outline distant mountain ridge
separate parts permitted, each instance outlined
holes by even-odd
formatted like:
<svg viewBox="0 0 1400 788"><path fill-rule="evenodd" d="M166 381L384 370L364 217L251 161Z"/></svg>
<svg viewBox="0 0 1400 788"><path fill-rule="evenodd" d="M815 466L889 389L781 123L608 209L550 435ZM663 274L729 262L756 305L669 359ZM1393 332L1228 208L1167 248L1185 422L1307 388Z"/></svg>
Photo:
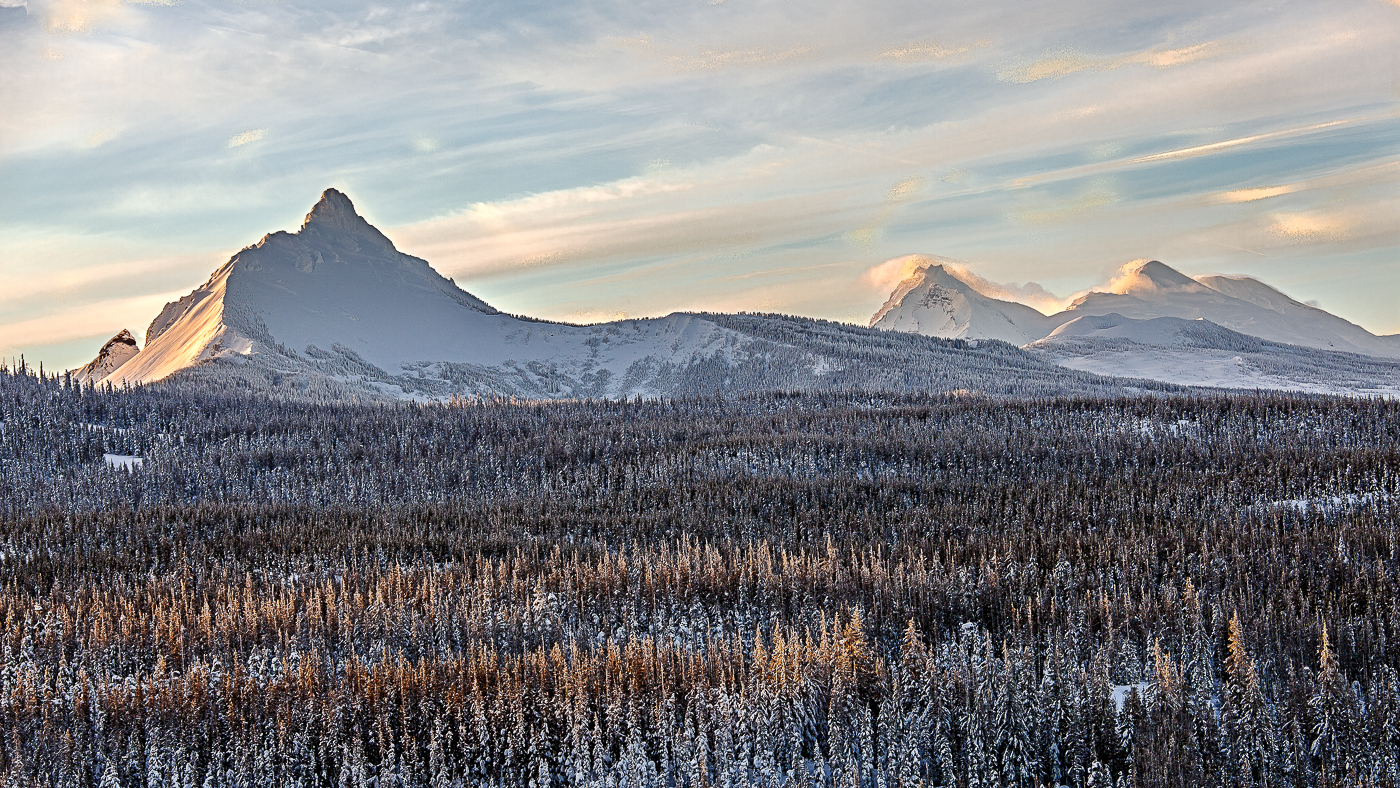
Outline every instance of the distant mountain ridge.
<svg viewBox="0 0 1400 788"><path fill-rule="evenodd" d="M959 275L936 262L920 268L898 285L888 301L872 319L871 326L891 330L915 330L933 336L993 335L1006 332L1001 315L1011 312L1017 315L1016 328L1027 337L1021 344L1046 338L1059 326L1084 315L1118 315L1137 320L1164 317L1206 320L1247 335L1282 343L1389 358L1400 358L1400 335L1378 336L1324 310L1297 301L1261 281L1246 276L1210 276L1194 279L1158 261L1143 261L1113 282L1112 289L1087 292L1059 313L1047 316L1016 303L980 291L975 278ZM957 310L960 299L981 308L965 314ZM931 304L951 304L940 313Z"/></svg>
<svg viewBox="0 0 1400 788"><path fill-rule="evenodd" d="M1047 316L1022 304L996 297L977 276L932 260L899 283L884 306L872 317L871 326L886 330L919 332L930 336L983 337L1004 339L1070 367L1125 377L1144 377L1186 385L1334 390L1344 393L1400 393L1394 362L1400 358L1400 335L1379 336L1319 308L1300 303L1261 281L1245 276L1209 276L1192 278L1158 261L1144 261L1128 268L1104 289L1084 293L1061 312ZM1239 364L1220 366L1214 356L1242 348L1270 359L1255 366L1241 356ZM1326 370L1347 370L1330 389Z"/></svg>
<svg viewBox="0 0 1400 788"><path fill-rule="evenodd" d="M784 316L685 314L583 326L534 320L505 314L460 288L421 259L399 252L391 241L360 216L347 196L331 188L323 194L296 232L274 232L236 254L187 296L166 305L150 324L144 348L94 380L119 386L169 380L318 397L375 397L435 399L469 395L505 395L529 398L667 396L776 390L884 389L900 391L975 391L1004 395L1099 392L1121 393L1127 383L1066 369L1013 347L960 342Z"/></svg>

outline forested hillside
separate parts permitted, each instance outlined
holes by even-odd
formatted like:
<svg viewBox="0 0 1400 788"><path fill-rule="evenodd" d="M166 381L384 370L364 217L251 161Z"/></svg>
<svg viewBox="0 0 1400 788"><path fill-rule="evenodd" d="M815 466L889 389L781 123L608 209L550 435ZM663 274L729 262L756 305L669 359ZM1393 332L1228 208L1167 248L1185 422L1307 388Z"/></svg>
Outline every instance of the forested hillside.
<svg viewBox="0 0 1400 788"><path fill-rule="evenodd" d="M1279 395L1030 399L836 393L666 400L313 405L166 386L107 392L16 369L0 373L0 771L6 784L56 786L782 786L1400 785L1400 402Z"/></svg>

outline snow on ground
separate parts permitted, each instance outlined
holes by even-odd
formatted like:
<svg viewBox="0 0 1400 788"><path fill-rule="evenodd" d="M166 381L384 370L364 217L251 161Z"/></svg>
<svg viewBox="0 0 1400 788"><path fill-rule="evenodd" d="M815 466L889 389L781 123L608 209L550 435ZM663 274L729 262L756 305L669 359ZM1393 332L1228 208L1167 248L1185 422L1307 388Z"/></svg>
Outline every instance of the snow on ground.
<svg viewBox="0 0 1400 788"><path fill-rule="evenodd" d="M1310 511L1331 512L1390 500L1392 496L1384 492L1368 492L1363 493L1282 500L1270 502L1266 507L1293 509L1305 513Z"/></svg>
<svg viewBox="0 0 1400 788"><path fill-rule="evenodd" d="M1123 685L1114 685L1111 690L1111 697L1115 705L1117 712L1121 713L1128 697L1132 690L1136 689L1140 696L1144 696L1149 686L1149 682L1140 682L1138 683Z"/></svg>
<svg viewBox="0 0 1400 788"><path fill-rule="evenodd" d="M1288 390L1322 394L1400 398L1400 380L1387 372L1372 379L1352 379L1332 377L1299 365L1294 374L1281 375L1263 372L1254 362L1252 355L1214 349L1125 344L1090 351L1082 355L1060 355L1054 359L1059 365L1072 369L1106 375L1160 380L1184 385L1254 390Z"/></svg>
<svg viewBox="0 0 1400 788"><path fill-rule="evenodd" d="M130 471L141 468L144 462L144 458L138 456L104 453L103 458L104 462L110 467L115 468L120 468Z"/></svg>

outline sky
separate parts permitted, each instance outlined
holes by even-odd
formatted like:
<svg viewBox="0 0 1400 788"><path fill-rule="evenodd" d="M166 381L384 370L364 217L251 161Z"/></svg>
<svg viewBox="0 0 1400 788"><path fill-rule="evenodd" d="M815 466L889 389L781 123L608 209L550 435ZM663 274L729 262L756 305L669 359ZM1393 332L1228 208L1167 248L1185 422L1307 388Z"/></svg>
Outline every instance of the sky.
<svg viewBox="0 0 1400 788"><path fill-rule="evenodd" d="M782 312L866 324L904 272L891 258L920 253L954 261L1011 291L1065 296L1106 281L1128 260L1156 258L1188 274L1249 274L1381 334L1400 328L1400 0L1248 1L969 0L884 2L770 0L427 2L0 0L0 353L63 369L83 364L122 327L141 338L160 307L195 288L235 252L274 230L294 230L324 188L336 187L397 244L503 311L581 323L690 310Z"/></svg>

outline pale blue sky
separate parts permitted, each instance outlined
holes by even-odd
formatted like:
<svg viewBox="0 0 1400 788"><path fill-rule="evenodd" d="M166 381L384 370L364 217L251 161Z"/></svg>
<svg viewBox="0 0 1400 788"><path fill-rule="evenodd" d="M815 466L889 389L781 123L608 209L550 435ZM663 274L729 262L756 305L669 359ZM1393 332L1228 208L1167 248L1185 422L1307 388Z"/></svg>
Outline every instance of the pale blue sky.
<svg viewBox="0 0 1400 788"><path fill-rule="evenodd" d="M0 353L73 367L123 326L141 335L162 304L189 291L235 251L271 231L294 228L322 189L337 186L405 251L422 256L474 293L510 312L584 321L694 309L779 311L864 323L894 285L886 259L915 252L949 257L994 282L1038 282L1062 297L1104 281L1127 260L1156 257L1188 273L1249 273L1382 334L1400 329L1400 0L1316 2L924 2L420 3L409 6L276 0L126 4L114 0L0 1Z"/></svg>

